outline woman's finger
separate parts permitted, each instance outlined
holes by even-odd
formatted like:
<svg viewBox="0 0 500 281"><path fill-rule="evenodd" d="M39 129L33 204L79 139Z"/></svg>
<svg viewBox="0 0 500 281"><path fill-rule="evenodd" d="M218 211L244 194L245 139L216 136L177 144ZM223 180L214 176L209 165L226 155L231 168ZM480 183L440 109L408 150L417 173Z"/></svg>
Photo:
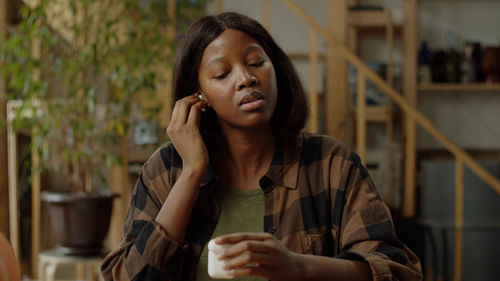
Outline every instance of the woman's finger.
<svg viewBox="0 0 500 281"><path fill-rule="evenodd" d="M204 109L204 105L203 102L199 101L198 102L192 105L190 109L190 112L188 117L187 124L189 124L196 125L198 128L200 120L201 116L200 112L203 107Z"/></svg>
<svg viewBox="0 0 500 281"><path fill-rule="evenodd" d="M172 110L170 123L171 123L175 122L179 107L178 104L179 101L176 101Z"/></svg>
<svg viewBox="0 0 500 281"><path fill-rule="evenodd" d="M256 266L265 265L269 264L269 255L265 254L252 252L251 251L247 251L239 255L234 257L235 258L226 259L224 262L224 270L229 270L235 268L247 266L249 267Z"/></svg>
<svg viewBox="0 0 500 281"><path fill-rule="evenodd" d="M234 268L229 271L231 275L232 276L236 277L243 276L257 276L266 277L266 279L269 275L268 271L270 270L263 266L254 266L252 267L246 267Z"/></svg>
<svg viewBox="0 0 500 281"><path fill-rule="evenodd" d="M216 238L215 243L218 244L235 244L242 241L249 240L253 240L262 241L272 239L274 239L274 236L268 233L262 232L258 233L235 233L221 236Z"/></svg>
<svg viewBox="0 0 500 281"><path fill-rule="evenodd" d="M219 256L220 260L234 257L242 254L246 252L259 253L272 253L273 251L272 247L274 243L267 243L265 241L246 240L233 245L227 249L224 253Z"/></svg>
<svg viewBox="0 0 500 281"><path fill-rule="evenodd" d="M192 105L199 101L199 99L193 96L188 96L176 102L174 109L174 111L177 106L177 111L175 117L175 122L179 122L180 124L184 124L187 122L189 110Z"/></svg>
<svg viewBox="0 0 500 281"><path fill-rule="evenodd" d="M174 107L172 111L171 120L171 121L169 122L174 123L178 120L177 119L179 111L180 106L181 108L181 103L187 98L191 97L192 95L191 96L187 96L181 99L176 101Z"/></svg>

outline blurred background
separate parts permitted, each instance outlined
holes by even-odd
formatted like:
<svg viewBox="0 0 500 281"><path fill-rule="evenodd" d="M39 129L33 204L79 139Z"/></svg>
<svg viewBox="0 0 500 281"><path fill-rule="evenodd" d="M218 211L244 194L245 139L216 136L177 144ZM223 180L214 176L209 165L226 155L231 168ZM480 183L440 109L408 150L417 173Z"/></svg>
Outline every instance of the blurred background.
<svg viewBox="0 0 500 281"><path fill-rule="evenodd" d="M100 278L99 267L103 255L118 243L131 194L141 166L158 146L168 140L165 131L170 119L170 84L175 51L188 25L203 15L231 11L242 13L260 21L289 56L298 72L309 98L310 116L306 130L330 135L345 141L359 153L384 199L391 209L398 235L421 259L426 280L500 280L497 262L500 258L500 196L500 42L500 2L492 0L258 0L254 1L234 0L0 0L0 232L7 238L23 279L95 280Z"/></svg>

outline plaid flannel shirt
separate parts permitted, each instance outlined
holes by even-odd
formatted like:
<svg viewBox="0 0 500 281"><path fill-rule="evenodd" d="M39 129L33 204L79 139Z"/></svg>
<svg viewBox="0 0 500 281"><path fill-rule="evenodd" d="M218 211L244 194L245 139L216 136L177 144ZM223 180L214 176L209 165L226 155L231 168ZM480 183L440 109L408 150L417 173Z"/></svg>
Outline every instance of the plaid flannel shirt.
<svg viewBox="0 0 500 281"><path fill-rule="evenodd" d="M265 194L265 213L263 231L271 233L289 250L300 253L364 261L369 265L374 280L422 280L421 266L417 257L397 239L389 210L378 194L372 181L357 155L341 142L328 136L303 133L296 137L286 138L279 142L269 170L259 183ZM215 171L210 163L200 187L199 193L189 221L185 241L181 244L171 239L155 218L181 172L182 161L172 144L167 143L156 151L143 166L132 197L131 204L123 229L123 237L118 247L107 256L101 268L106 280L128 281L133 280L195 280L196 264L204 246L209 240L218 220L220 210L214 190L216 183Z"/></svg>

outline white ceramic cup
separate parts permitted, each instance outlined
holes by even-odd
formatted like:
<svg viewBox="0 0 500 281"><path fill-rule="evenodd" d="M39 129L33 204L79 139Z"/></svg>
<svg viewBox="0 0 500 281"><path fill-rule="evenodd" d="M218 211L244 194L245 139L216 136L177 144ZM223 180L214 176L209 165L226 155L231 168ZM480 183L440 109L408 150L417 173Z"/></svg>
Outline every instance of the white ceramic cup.
<svg viewBox="0 0 500 281"><path fill-rule="evenodd" d="M208 273L210 277L217 279L231 279L235 277L233 276L223 269L224 264L224 260L218 260L217 256L224 252L224 251L233 244L216 244L213 238L212 240L209 241L207 248L208 250Z"/></svg>

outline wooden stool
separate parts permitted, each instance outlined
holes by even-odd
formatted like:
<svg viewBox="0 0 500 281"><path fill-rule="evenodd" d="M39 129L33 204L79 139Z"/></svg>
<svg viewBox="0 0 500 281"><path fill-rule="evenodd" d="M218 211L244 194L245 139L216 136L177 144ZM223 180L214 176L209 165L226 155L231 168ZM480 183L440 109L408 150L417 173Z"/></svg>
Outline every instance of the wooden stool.
<svg viewBox="0 0 500 281"><path fill-rule="evenodd" d="M103 255L91 256L80 256L64 254L56 249L39 252L38 277L40 281L55 281L55 273L58 266L64 264L74 265L76 268L76 279L83 280L86 271L86 279L90 281L97 281L95 280L103 281L103 278L100 269L103 259Z"/></svg>

